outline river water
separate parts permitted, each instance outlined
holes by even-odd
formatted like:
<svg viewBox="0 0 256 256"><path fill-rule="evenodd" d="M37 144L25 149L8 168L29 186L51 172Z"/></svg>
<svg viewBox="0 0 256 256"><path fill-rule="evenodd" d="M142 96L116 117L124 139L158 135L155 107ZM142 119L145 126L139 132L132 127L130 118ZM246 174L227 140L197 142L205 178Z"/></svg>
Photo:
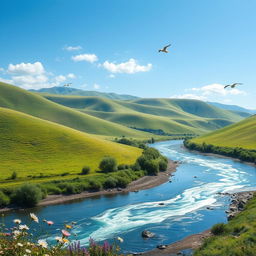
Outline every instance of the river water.
<svg viewBox="0 0 256 256"><path fill-rule="evenodd" d="M146 251L154 248L159 244L168 244L179 240L189 235L203 231L218 223L227 221L225 210L229 207L229 197L221 195L217 192L245 191L255 189L256 185L256 168L231 159L213 156L206 156L198 153L190 152L183 148L182 141L166 141L157 143L150 146L158 149L162 154L173 160L178 160L182 162L178 167L171 181L151 189L117 195L97 197L64 204L37 208L27 211L19 211L9 214L5 217L9 223L15 218L20 218L26 222L28 213L32 211L38 215L40 219L52 220L56 223L47 230L54 237L60 234L58 229L63 228L63 223L74 221L78 223L73 231L77 234L76 239L80 240L82 244L87 244L90 237L97 241L107 240L111 242L114 237L119 236L125 240L121 246L124 253ZM141 236L142 230L149 230L157 235L153 238L144 240Z"/></svg>

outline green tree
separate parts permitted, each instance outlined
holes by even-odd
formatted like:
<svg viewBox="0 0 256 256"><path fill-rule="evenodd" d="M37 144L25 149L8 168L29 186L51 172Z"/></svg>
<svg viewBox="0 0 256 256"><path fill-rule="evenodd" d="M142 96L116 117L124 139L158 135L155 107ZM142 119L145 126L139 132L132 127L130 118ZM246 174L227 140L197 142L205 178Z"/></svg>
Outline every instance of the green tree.
<svg viewBox="0 0 256 256"><path fill-rule="evenodd" d="M101 161L99 165L99 169L104 172L113 172L117 170L117 162L115 158L111 157L104 157Z"/></svg>

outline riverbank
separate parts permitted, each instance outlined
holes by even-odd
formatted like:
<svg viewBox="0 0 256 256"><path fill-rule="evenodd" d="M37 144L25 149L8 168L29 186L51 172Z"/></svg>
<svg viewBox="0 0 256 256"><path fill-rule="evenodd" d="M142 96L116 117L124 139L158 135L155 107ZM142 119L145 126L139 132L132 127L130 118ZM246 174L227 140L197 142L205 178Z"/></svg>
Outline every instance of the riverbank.
<svg viewBox="0 0 256 256"><path fill-rule="evenodd" d="M174 243L167 245L161 245L162 249L157 248L153 250L139 254L145 256L159 256L157 255L166 256L183 255L181 251L188 250L194 250L199 248L203 243L205 239L213 235L209 229L200 233L194 234ZM247 203L252 199L256 192L252 191L245 191L247 192L227 193L219 194L226 196L230 196L230 206L228 211L226 211L228 221L236 217L236 215L244 210Z"/></svg>
<svg viewBox="0 0 256 256"><path fill-rule="evenodd" d="M130 183L127 187L123 189L119 188L105 190L101 190L96 192L84 192L79 194L65 195L50 195L46 198L40 201L37 206L45 206L65 203L77 200L93 197L118 194L122 193L137 192L141 190L149 189L160 185L164 183L169 181L171 175L175 172L179 162L177 161L168 160L168 164L166 172L161 172L156 176L145 176L141 178ZM1 208L0 212L6 212L16 210L23 210L23 208L11 207Z"/></svg>

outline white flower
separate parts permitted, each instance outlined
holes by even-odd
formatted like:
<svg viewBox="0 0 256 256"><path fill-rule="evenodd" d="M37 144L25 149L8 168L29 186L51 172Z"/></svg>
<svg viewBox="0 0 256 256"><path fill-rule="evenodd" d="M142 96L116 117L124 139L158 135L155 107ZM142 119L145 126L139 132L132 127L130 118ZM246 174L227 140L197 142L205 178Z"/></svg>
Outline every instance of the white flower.
<svg viewBox="0 0 256 256"><path fill-rule="evenodd" d="M117 240L121 242L122 244L124 240L120 237L117 237Z"/></svg>
<svg viewBox="0 0 256 256"><path fill-rule="evenodd" d="M17 243L18 246L23 247L23 244L21 243Z"/></svg>
<svg viewBox="0 0 256 256"><path fill-rule="evenodd" d="M15 230L13 231L14 237L15 237L19 236L21 233L19 230Z"/></svg>
<svg viewBox="0 0 256 256"><path fill-rule="evenodd" d="M38 243L41 247L46 248L47 248L48 244L47 244L46 240L41 239L37 241L39 242Z"/></svg>
<svg viewBox="0 0 256 256"><path fill-rule="evenodd" d="M30 213L30 216L32 220L38 223L39 222L38 218L34 213Z"/></svg>
<svg viewBox="0 0 256 256"><path fill-rule="evenodd" d="M26 225L19 225L19 229L22 230L29 230L29 227Z"/></svg>
<svg viewBox="0 0 256 256"><path fill-rule="evenodd" d="M27 249L25 250L27 254L28 252L30 255L31 251L32 250Z"/></svg>
<svg viewBox="0 0 256 256"><path fill-rule="evenodd" d="M12 221L16 224L20 224L21 222L21 220L19 219L15 219Z"/></svg>

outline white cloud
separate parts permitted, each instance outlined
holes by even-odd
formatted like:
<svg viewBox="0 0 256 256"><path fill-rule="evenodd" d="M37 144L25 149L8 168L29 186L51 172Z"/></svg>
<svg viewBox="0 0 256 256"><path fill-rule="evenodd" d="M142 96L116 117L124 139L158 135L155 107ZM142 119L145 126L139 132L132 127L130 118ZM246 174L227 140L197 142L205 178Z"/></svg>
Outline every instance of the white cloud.
<svg viewBox="0 0 256 256"><path fill-rule="evenodd" d="M55 80L57 84L59 84L65 81L66 81L67 78L66 77L62 75L59 75L55 77Z"/></svg>
<svg viewBox="0 0 256 256"><path fill-rule="evenodd" d="M174 95L169 98L187 99L193 99L200 100L204 101L208 99L206 97L201 95L200 97L200 95L192 94L183 94L181 95Z"/></svg>
<svg viewBox="0 0 256 256"><path fill-rule="evenodd" d="M34 63L22 63L14 65L13 64L9 64L8 68L8 72L11 74L20 75L40 75L45 73L45 70L41 62L36 62Z"/></svg>
<svg viewBox="0 0 256 256"><path fill-rule="evenodd" d="M93 85L94 89L98 90L99 88L100 90L100 85L96 84Z"/></svg>
<svg viewBox="0 0 256 256"><path fill-rule="evenodd" d="M80 50L83 48L80 46L67 46L63 47L64 50L71 51L75 51Z"/></svg>
<svg viewBox="0 0 256 256"><path fill-rule="evenodd" d="M201 87L195 88L190 89L193 91L196 91L200 93L205 96L214 95L212 94L224 96L229 95L246 95L246 92L243 91L236 88L229 88L229 87L225 89L224 86L226 85L218 84L212 84Z"/></svg>
<svg viewBox="0 0 256 256"><path fill-rule="evenodd" d="M67 78L74 79L76 78L75 74L71 73L70 72L67 76Z"/></svg>
<svg viewBox="0 0 256 256"><path fill-rule="evenodd" d="M151 70L152 66L151 62L146 65L145 66L137 64L137 61L134 59L132 58L125 62L117 64L111 62L105 61L101 66L112 73L122 73L133 74L139 72L146 72L150 70Z"/></svg>
<svg viewBox="0 0 256 256"><path fill-rule="evenodd" d="M0 67L0 72L4 72L4 69Z"/></svg>
<svg viewBox="0 0 256 256"><path fill-rule="evenodd" d="M109 77L110 78L115 78L115 75L114 74L110 74Z"/></svg>
<svg viewBox="0 0 256 256"><path fill-rule="evenodd" d="M82 61L86 61L92 63L97 61L98 59L98 57L94 54L79 54L81 55L76 55L71 57L72 60L76 62Z"/></svg>

